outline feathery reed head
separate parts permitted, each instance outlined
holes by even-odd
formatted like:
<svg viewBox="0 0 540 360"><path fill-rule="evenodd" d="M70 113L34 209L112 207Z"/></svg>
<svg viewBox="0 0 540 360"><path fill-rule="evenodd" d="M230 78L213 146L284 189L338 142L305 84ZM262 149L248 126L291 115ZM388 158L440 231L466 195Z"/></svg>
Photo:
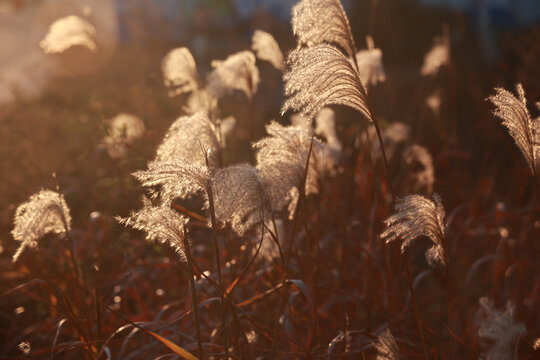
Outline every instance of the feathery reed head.
<svg viewBox="0 0 540 360"><path fill-rule="evenodd" d="M168 53L163 60L161 66L165 86L170 89L170 95L178 95L184 93L192 92L198 90L199 86L196 64L191 52L185 46L180 48L176 48L168 52Z"/></svg>
<svg viewBox="0 0 540 360"><path fill-rule="evenodd" d="M131 114L122 113L119 114L109 121L109 128L108 135L104 137L103 142L108 153L113 158L121 158L127 156L128 147L138 138L142 136L145 130L144 122L136 116Z"/></svg>
<svg viewBox="0 0 540 360"><path fill-rule="evenodd" d="M271 122L266 128L269 136L258 141L253 146L257 151L257 168L265 186L266 191L269 197L273 210L278 211L282 210L287 204L287 195L290 189L296 186L299 188L304 175L305 168L309 151L311 138L310 132L306 129L292 126L285 127L275 122ZM317 182L318 176L315 165L315 158L314 154L319 146L319 142L314 142L306 183L306 194L317 192Z"/></svg>
<svg viewBox="0 0 540 360"><path fill-rule="evenodd" d="M488 98L496 107L494 114L502 120L502 125L506 127L525 158L533 175L535 175L537 163L539 158L538 153L540 150L540 132L535 131L533 135L533 128L536 129L540 128L540 118L533 121L527 108L527 104L523 87L519 82L516 86L518 97L503 88L495 88L496 94Z"/></svg>
<svg viewBox="0 0 540 360"><path fill-rule="evenodd" d="M446 264L446 260L443 246L443 242L445 237L445 226L444 221L445 215L445 211L440 198L437 194L433 194L433 200L420 195L410 195L397 201L395 207L395 213L386 219L384 222L387 228L380 236L388 243L397 239L401 239L401 251L403 252L417 237L424 236L432 241L433 245L426 253L426 258L429 264L433 266L438 263L444 265Z"/></svg>
<svg viewBox="0 0 540 360"><path fill-rule="evenodd" d="M210 91L205 88L193 92L188 96L187 102L183 109L186 113L192 115L198 112L202 112L206 115L212 120L218 116L219 109L218 108L218 100L216 96Z"/></svg>
<svg viewBox="0 0 540 360"><path fill-rule="evenodd" d="M127 218L116 217L117 222L129 227L146 232L146 240L167 245L173 249L179 256L181 261L186 261L185 249L184 244L185 229L188 222L188 219L173 209L166 203L159 206L153 206L147 198L143 199L144 207L138 211L133 213Z"/></svg>
<svg viewBox="0 0 540 360"><path fill-rule="evenodd" d="M403 154L406 162L409 166L410 171L409 176L412 182L412 187L414 192L418 192L423 189L429 194L431 194L433 190L433 186L435 179L433 161L433 159L427 148L414 144L406 149Z"/></svg>
<svg viewBox="0 0 540 360"><path fill-rule="evenodd" d="M450 62L450 39L446 30L442 37L435 37L433 47L428 51L424 57L424 61L420 72L422 76L433 76L437 75L441 67L448 65Z"/></svg>
<svg viewBox="0 0 540 360"><path fill-rule="evenodd" d="M397 360L401 359L398 345L395 339L388 327L385 331L380 334L377 338L377 342L373 344L377 350L377 355L376 360Z"/></svg>
<svg viewBox="0 0 540 360"><path fill-rule="evenodd" d="M526 331L525 326L520 323L515 323L514 318L515 306L510 302L507 303L505 311L503 312L495 308L492 301L484 297L478 300L485 315L485 317L479 326L478 333L479 337L491 342L490 348L485 354L487 360L518 360L517 349L519 337Z"/></svg>
<svg viewBox="0 0 540 360"><path fill-rule="evenodd" d="M15 263L26 247L35 247L39 239L48 233L61 234L71 230L71 217L69 208L66 203L62 194L49 190L43 190L31 196L27 202L20 204L16 210L14 220L14 228L11 233L15 240L21 242L21 244L12 258Z"/></svg>
<svg viewBox="0 0 540 360"><path fill-rule="evenodd" d="M244 233L249 230L269 217L270 207L263 186L262 181L256 169L252 166L248 164L240 164L216 170L212 176L211 183L215 209L216 218L223 223L229 223L234 231L241 237Z"/></svg>
<svg viewBox="0 0 540 360"><path fill-rule="evenodd" d="M69 15L55 21L49 28L49 30L45 38L40 42L40 46L43 50L45 54L57 54L62 53L75 46L80 46L85 48L92 52L96 52L98 48L96 41L96 30L87 20L75 15Z"/></svg>
<svg viewBox="0 0 540 360"><path fill-rule="evenodd" d="M284 75L285 85L285 95L289 97L282 106L282 113L291 109L309 118L313 118L324 106L333 104L349 106L359 111L368 119L372 117L367 105L367 95L358 74L349 59L338 49L330 45L323 44L308 48L298 48L290 53L288 59L289 71Z"/></svg>
<svg viewBox="0 0 540 360"><path fill-rule="evenodd" d="M229 56L224 60L215 60L211 62L214 69L210 74L208 78L208 89L219 98L226 94L236 90L242 91L251 101L257 91L260 80L259 72L256 63L255 55L250 51L245 50Z"/></svg>
<svg viewBox="0 0 540 360"><path fill-rule="evenodd" d="M205 166L208 157L208 165L211 170L219 165L219 159L220 145L216 135L214 126L203 112L199 112L193 115L180 117L171 125L157 151L155 160L158 162L166 162L173 161L177 158L182 158L186 161L194 165Z"/></svg>
<svg viewBox="0 0 540 360"><path fill-rule="evenodd" d="M369 85L373 86L380 82L386 81L386 77L382 59L382 50L374 47L373 39L369 36L367 36L367 41L368 47L366 50L362 50L356 53L356 58L359 74L362 82L366 87Z"/></svg>
<svg viewBox="0 0 540 360"><path fill-rule="evenodd" d="M154 197L160 196L163 201L168 202L176 198L182 198L195 193L202 191L206 194L210 181L210 173L207 166L192 164L180 157L174 157L165 162L159 161L153 161L148 164L148 170L133 173L134 176L144 187L151 188L159 187L158 191L153 188L152 193Z"/></svg>
<svg viewBox="0 0 540 360"><path fill-rule="evenodd" d="M252 39L252 44L251 48L255 53L257 58L261 60L270 62L274 68L282 72L285 71L285 66L283 54L278 44L272 35L264 31L260 30L255 30Z"/></svg>
<svg viewBox="0 0 540 360"><path fill-rule="evenodd" d="M309 47L323 43L329 43L334 44L342 48L351 59L355 53L355 46L348 18L339 0L302 0L292 8L292 25L294 34L298 36L300 44L304 44Z"/></svg>

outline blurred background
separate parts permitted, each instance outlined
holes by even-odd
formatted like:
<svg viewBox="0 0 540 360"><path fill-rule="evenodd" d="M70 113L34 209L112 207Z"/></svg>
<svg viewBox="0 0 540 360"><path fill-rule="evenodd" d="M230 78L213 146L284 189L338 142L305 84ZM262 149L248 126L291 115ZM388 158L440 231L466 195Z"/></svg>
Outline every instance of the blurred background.
<svg viewBox="0 0 540 360"><path fill-rule="evenodd" d="M153 156L157 144L172 121L181 114L186 98L170 98L163 84L160 63L165 54L174 47L187 46L193 54L201 77L209 71L211 61L250 47L253 31L260 28L274 35L285 54L296 45L289 21L293 0L0 0L0 244L12 243L9 232L15 206L40 188L53 186L51 174L55 172L77 219L86 219L91 211L97 210L114 215L136 207L139 189L129 174L143 167ZM528 170L514 146L492 115L490 107L484 100L496 85L511 89L518 81L523 84L531 104L540 97L540 1L530 0L343 0L358 48L366 48L365 35L372 35L376 46L382 49L387 81L372 89L376 112L383 123L401 121L413 127L414 135L434 154L438 192L452 192L448 206L458 204L479 189L497 194L494 200L515 195L497 191L508 188L508 179L524 177ZM225 115L235 115L240 126L252 120L259 138L264 134L264 124L279 116L282 89L281 74L266 63L257 62L263 79L255 101L255 111L249 114L244 100L232 97L221 105ZM46 53L40 44L54 21L69 15L79 16L94 27L98 51L81 50L67 54ZM146 134L129 146L129 156L120 159L112 158L104 149L102 140L108 131L108 120L120 113L131 113L142 119L146 127ZM447 28L451 51L451 65L436 79L422 78L419 74L424 55ZM250 161L249 140L239 131L230 146L229 162ZM433 93L441 95L438 109L426 106L426 98Z"/></svg>

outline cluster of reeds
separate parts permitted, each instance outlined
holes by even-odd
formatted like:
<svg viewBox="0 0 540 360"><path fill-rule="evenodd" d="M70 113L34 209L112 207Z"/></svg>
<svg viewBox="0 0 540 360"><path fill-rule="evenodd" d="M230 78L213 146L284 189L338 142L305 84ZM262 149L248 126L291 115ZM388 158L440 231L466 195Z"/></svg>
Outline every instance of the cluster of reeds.
<svg viewBox="0 0 540 360"><path fill-rule="evenodd" d="M142 207L127 217L116 217L119 223L145 233L147 241L167 245L175 254L177 265L161 262L171 279L147 279L146 287L156 281L166 287L181 279L182 287L172 315L164 306L150 321L148 309L136 288L128 254L124 253L129 284L107 289L99 281L103 265L80 264L81 250L77 246L82 237L95 238L104 222L100 213L94 213L86 235L74 232L69 208L60 189L40 191L16 209L13 238L21 243L12 260L19 263L33 263L31 251L48 232L70 241L62 245L70 262L57 269L49 252L39 250L48 273L61 272L72 280L61 286L39 276L9 293L40 285L50 293L49 310L61 320L49 329L56 332L49 354L74 352L86 358L136 358L159 352L158 343L181 358L327 358L426 359L518 359L518 353L532 353L525 327L515 319L514 305L509 302L504 313L481 293L471 308L461 297L482 265L495 260L501 268L505 249L473 261L461 254L468 251L459 227L466 223L457 207L447 215L441 198L436 192L434 160L426 146L411 142L410 127L397 121L382 125L372 104L371 89L386 80L381 49L376 48L372 37L367 37L367 49L357 50L346 13L338 0L301 0L292 10L292 26L298 45L285 57L273 36L260 30L254 31L252 48L212 63L212 71L202 80L191 52L185 47L173 49L164 57L161 70L171 97L185 98L184 113L170 127L147 167L132 174L143 187ZM267 121L265 138L251 140L255 163L226 163L227 138L236 131L234 118L221 116L220 104L233 93L244 94L246 107L251 108L261 82L257 62L270 62L277 76L283 75L285 100L281 109L282 119ZM540 119L533 120L527 108L523 87L517 86L518 97L501 88L491 98L495 111L525 157L536 183L540 140ZM127 157L130 143L145 132L143 121L124 113L111 121L109 133L102 142L112 158ZM450 62L450 39L447 29L425 57L420 75L435 78ZM127 318L119 291L124 286L131 288L132 306L144 311L144 316ZM79 45L97 51L90 27L80 25ZM343 106L355 110L355 122L346 133L340 123ZM16 341L23 355L39 357L44 352L22 339ZM427 266L417 258L422 239L432 245L426 252ZM507 230L502 225L496 228L502 247L509 243ZM52 34L41 45L48 51L58 51ZM57 343L64 328L71 328L76 335ZM427 104L436 109L440 98L429 96ZM141 346L128 357L129 341ZM123 326L111 328L112 318L122 319ZM469 263L467 275L455 265ZM111 234L98 241L117 241ZM40 274L32 264L25 270ZM99 252L90 259L99 264ZM137 340L139 333L147 333L147 338ZM136 277L144 277L146 272L139 269Z"/></svg>

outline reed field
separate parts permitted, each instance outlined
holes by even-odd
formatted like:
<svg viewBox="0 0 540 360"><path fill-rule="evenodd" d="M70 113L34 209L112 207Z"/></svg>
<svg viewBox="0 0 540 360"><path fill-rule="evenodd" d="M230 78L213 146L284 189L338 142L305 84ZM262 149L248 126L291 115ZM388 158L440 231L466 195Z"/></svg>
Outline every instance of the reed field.
<svg viewBox="0 0 540 360"><path fill-rule="evenodd" d="M290 8L290 24L262 10L244 18L232 11L233 21L222 20L233 2L202 2L185 13L182 34L175 33L154 13L134 12L119 22L109 0L42 0L38 2L12 1L0 9L0 123L0 359L453 359L518 360L540 358L540 24L496 33L497 57L483 57L480 35L466 14L395 0L349 1L345 8L339 0L300 0ZM116 28L128 29L129 38Z"/></svg>

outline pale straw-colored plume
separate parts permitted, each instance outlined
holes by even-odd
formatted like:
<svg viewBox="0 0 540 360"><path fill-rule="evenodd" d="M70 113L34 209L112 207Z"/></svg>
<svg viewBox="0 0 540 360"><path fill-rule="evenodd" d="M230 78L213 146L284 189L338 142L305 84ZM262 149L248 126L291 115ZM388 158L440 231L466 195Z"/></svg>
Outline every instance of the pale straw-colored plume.
<svg viewBox="0 0 540 360"><path fill-rule="evenodd" d="M183 109L186 113L192 115L198 112L203 112L212 120L217 117L219 112L218 107L218 100L216 96L210 91L205 88L204 89L200 89L191 93L188 98L186 104Z"/></svg>
<svg viewBox="0 0 540 360"><path fill-rule="evenodd" d="M159 161L153 161L148 164L148 169L135 172L133 175L143 186L151 189L153 197L159 196L165 202L169 202L176 198L183 198L196 193L201 193L206 194L210 183L210 173L206 165L200 165L192 164L180 157L176 157L165 162ZM159 192L155 190L156 187L160 187Z"/></svg>
<svg viewBox="0 0 540 360"><path fill-rule="evenodd" d="M237 122L235 118L233 116L229 116L223 119L218 119L216 122L216 127L218 130L218 135L217 133L221 145L224 149L227 143L227 138L231 135L233 131L236 127Z"/></svg>
<svg viewBox="0 0 540 360"><path fill-rule="evenodd" d="M537 167L540 157L540 118L533 120L527 108L527 103L522 85L518 83L516 86L518 97L503 88L495 88L496 94L488 98L496 107L494 115L502 120L502 125L506 127L508 131L525 158L534 177L537 171ZM537 105L540 111L540 105Z"/></svg>
<svg viewBox="0 0 540 360"><path fill-rule="evenodd" d="M398 345L389 328L384 331L377 338L377 342L373 343L377 351L377 355L376 360L397 360L401 359Z"/></svg>
<svg viewBox="0 0 540 360"><path fill-rule="evenodd" d="M19 350L23 355L28 356L31 354L31 345L29 341L26 340L21 342L17 346Z"/></svg>
<svg viewBox="0 0 540 360"><path fill-rule="evenodd" d="M337 135L336 129L335 112L330 107L325 107L319 111L315 120L315 134L316 134L325 138L329 148L336 151L341 151L342 145Z"/></svg>
<svg viewBox="0 0 540 360"><path fill-rule="evenodd" d="M426 253L426 258L429 264L433 266L438 263L439 264L446 265L446 258L443 245L445 234L445 226L444 221L445 215L445 211L440 198L437 194L433 194L433 200L420 195L410 195L397 201L395 207L395 213L387 218L384 222L386 226L386 230L381 234L381 238L387 243L399 239L401 240L401 251L404 252L407 247L411 245L413 241L419 237L423 236L432 241L433 245Z"/></svg>
<svg viewBox="0 0 540 360"><path fill-rule="evenodd" d="M527 330L523 324L515 322L514 318L515 306L510 302L506 303L506 308L504 312L495 308L492 301L485 297L479 300L481 308L486 316L481 322L478 331L478 336L482 339L486 340L490 343L488 351L484 353L485 360L518 360L517 350L519 338Z"/></svg>
<svg viewBox="0 0 540 360"><path fill-rule="evenodd" d="M96 30L87 20L75 15L70 15L57 20L50 26L47 34L44 39L40 42L40 46L45 54L57 54L62 53L71 48L76 46L80 46L85 48L92 52L96 52L98 50L98 46L96 42Z"/></svg>
<svg viewBox="0 0 540 360"><path fill-rule="evenodd" d="M173 209L166 203L159 206L152 206L151 202L147 199L143 197L143 208L133 213L127 218L116 217L117 221L122 224L144 232L146 233L146 240L167 245L177 253L181 261L186 261L185 249L184 244L185 229L189 219L182 215Z"/></svg>
<svg viewBox="0 0 540 360"><path fill-rule="evenodd" d="M293 220L295 215L297 206L299 201L300 194L298 188L295 186L291 188L287 194L287 200L288 204L287 208L288 214L288 218L289 220Z"/></svg>
<svg viewBox="0 0 540 360"><path fill-rule="evenodd" d="M261 60L270 62L274 68L282 72L286 71L285 70L285 66L283 54L277 42L272 35L264 31L260 30L255 30L252 39L252 45L251 47L257 58Z"/></svg>
<svg viewBox="0 0 540 360"><path fill-rule="evenodd" d="M235 90L242 91L251 101L257 91L260 80L259 72L256 66L256 59L254 54L250 51L245 50L229 56L224 61L216 60L212 61L213 70L208 77L208 89L218 98Z"/></svg>
<svg viewBox="0 0 540 360"><path fill-rule="evenodd" d="M540 338L537 338L534 343L533 345L533 349L536 351L540 349Z"/></svg>
<svg viewBox="0 0 540 360"><path fill-rule="evenodd" d="M285 127L273 121L266 128L268 136L255 143L252 147L256 150L257 168L262 179L273 210L280 211L288 204L287 195L292 187L300 188L303 179L312 137L307 129L291 126ZM318 141L314 140L308 168L305 191L309 194L318 192L318 182L320 174L317 159L324 150L324 145Z"/></svg>
<svg viewBox="0 0 540 360"><path fill-rule="evenodd" d="M350 60L338 49L330 45L322 44L307 48L298 48L290 53L288 59L289 71L284 75L285 85L285 95L288 97L282 107L282 114L288 110L293 110L308 118L312 118L326 105L343 105L351 107L357 110L367 118L371 120L372 116L367 105L367 94L358 74Z"/></svg>
<svg viewBox="0 0 540 360"><path fill-rule="evenodd" d="M137 139L142 136L145 131L145 126L143 121L136 116L131 114L121 113L116 116L112 119L108 121L109 123L108 135L103 138L103 143L109 155L113 158L121 158L127 156L128 147Z"/></svg>
<svg viewBox="0 0 540 360"><path fill-rule="evenodd" d="M437 75L441 67L446 66L450 63L450 39L446 30L443 35L444 36L434 38L434 44L430 50L426 53L420 72L422 76L433 76Z"/></svg>
<svg viewBox="0 0 540 360"><path fill-rule="evenodd" d="M263 242L258 255L257 260L266 264L272 264L277 259L279 259L280 255L279 247L276 240L280 241L280 246L283 248L287 236L282 219L268 220L265 220L265 230L263 237ZM257 247L252 247L252 255L254 255ZM257 235L256 241L259 241L261 235Z"/></svg>
<svg viewBox="0 0 540 360"><path fill-rule="evenodd" d="M264 189L262 181L257 171L252 165L246 164L239 164L216 170L213 174L210 182L214 200L215 214L218 221L229 224L234 232L240 236L244 235L247 231L253 229L255 225L260 225L268 217L271 210Z"/></svg>
<svg viewBox="0 0 540 360"><path fill-rule="evenodd" d="M203 112L199 112L193 115L180 117L171 125L157 151L155 162L169 162L173 161L177 158L181 158L194 165L205 166L208 158L208 166L212 169L219 165L219 160L220 144L216 135L214 126Z"/></svg>
<svg viewBox="0 0 540 360"><path fill-rule="evenodd" d="M16 210L14 220L14 228L11 233L15 240L21 242L19 247L13 257L13 262L16 262L26 247L33 247L37 246L37 241L48 233L63 234L71 229L71 218L70 211L62 195L56 192L49 190L43 190L31 196L27 202L20 204Z"/></svg>
<svg viewBox="0 0 540 360"><path fill-rule="evenodd" d="M435 179L433 161L433 159L427 148L414 144L406 149L403 154L405 161L409 167L409 176L412 182L412 188L413 192L419 192L424 189L429 194L431 194L433 190L433 186Z"/></svg>
<svg viewBox="0 0 540 360"><path fill-rule="evenodd" d="M324 43L328 43L337 45L343 49L351 59L355 56L355 46L348 18L339 0L302 0L292 8L292 25L294 34L297 36L300 44L310 47Z"/></svg>
<svg viewBox="0 0 540 360"><path fill-rule="evenodd" d="M362 50L356 53L356 59L361 80L363 84L367 87L368 85L373 86L377 85L380 82L386 81L386 77L382 59L382 50L374 47L374 42L371 36L366 36L367 50Z"/></svg>
<svg viewBox="0 0 540 360"><path fill-rule="evenodd" d="M162 61L161 66L165 86L170 89L170 96L197 91L199 88L199 84L196 63L190 51L185 47L180 47L169 51Z"/></svg>
<svg viewBox="0 0 540 360"><path fill-rule="evenodd" d="M432 93L426 98L426 106L432 111L434 115L438 116L440 114L441 108L441 103L442 103L440 91L437 90Z"/></svg>

